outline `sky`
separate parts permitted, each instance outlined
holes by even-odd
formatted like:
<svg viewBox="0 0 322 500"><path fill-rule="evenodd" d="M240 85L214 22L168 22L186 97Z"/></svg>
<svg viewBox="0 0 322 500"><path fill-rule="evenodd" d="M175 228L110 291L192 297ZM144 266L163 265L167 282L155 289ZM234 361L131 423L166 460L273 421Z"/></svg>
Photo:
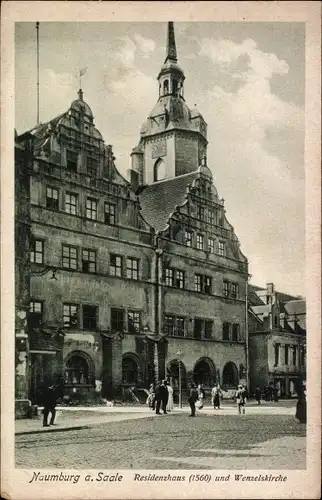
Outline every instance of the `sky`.
<svg viewBox="0 0 322 500"><path fill-rule="evenodd" d="M243 252L248 259L252 283L261 286L273 281L277 290L296 295L305 295L305 172L304 167L305 23L257 23L176 22L175 29L178 61L185 74L185 99L190 109L196 105L208 124L208 166L212 171L219 196L224 198L227 218L234 228ZM84 98L93 111L95 124L107 144L112 144L118 169L124 176L130 165L130 153L139 140L140 127L156 103L158 92L157 76L165 57L167 23L79 22L40 23L40 122L46 122L66 110L77 96L80 69L88 68L82 79ZM19 134L36 125L36 67L36 34L35 23L20 23L15 25L15 67L16 73L15 94L15 127Z"/></svg>

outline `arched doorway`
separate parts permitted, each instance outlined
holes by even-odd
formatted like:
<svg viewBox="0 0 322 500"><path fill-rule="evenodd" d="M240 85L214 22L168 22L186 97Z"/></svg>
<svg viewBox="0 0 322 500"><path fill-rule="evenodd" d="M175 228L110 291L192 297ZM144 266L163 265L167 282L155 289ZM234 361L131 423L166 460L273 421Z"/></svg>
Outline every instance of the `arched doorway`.
<svg viewBox="0 0 322 500"><path fill-rule="evenodd" d="M224 366L223 373L223 387L227 389L230 388L236 388L238 385L239 380L238 375L238 370L236 366L233 362L229 362Z"/></svg>
<svg viewBox="0 0 322 500"><path fill-rule="evenodd" d="M139 362L136 356L132 354L126 354L123 356L122 363L122 380L123 384L132 385L137 385L138 381L139 366Z"/></svg>
<svg viewBox="0 0 322 500"><path fill-rule="evenodd" d="M179 388L179 364L178 360L172 360L168 365L166 375L170 382L174 390L178 390ZM182 389L186 389L187 383L186 370L184 365L180 360L180 365L181 385Z"/></svg>
<svg viewBox="0 0 322 500"><path fill-rule="evenodd" d="M94 384L93 375L94 373L93 364L88 355L80 351L76 351L71 353L70 353L65 362L65 374L64 379L65 385L82 385L80 386L92 385Z"/></svg>
<svg viewBox="0 0 322 500"><path fill-rule="evenodd" d="M206 388L214 387L213 386L216 382L216 372L215 367L211 359L207 358L200 358L195 365L193 372L193 379L196 384L202 384Z"/></svg>
<svg viewBox="0 0 322 500"><path fill-rule="evenodd" d="M166 166L164 161L160 158L155 162L154 169L154 181L157 181L165 179L166 173Z"/></svg>

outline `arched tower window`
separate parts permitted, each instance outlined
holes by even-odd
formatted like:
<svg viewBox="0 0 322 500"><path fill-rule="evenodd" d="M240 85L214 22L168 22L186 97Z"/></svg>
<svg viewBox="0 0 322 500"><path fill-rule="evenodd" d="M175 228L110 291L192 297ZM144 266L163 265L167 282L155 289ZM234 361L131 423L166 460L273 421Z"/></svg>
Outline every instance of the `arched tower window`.
<svg viewBox="0 0 322 500"><path fill-rule="evenodd" d="M169 93L169 81L166 79L163 84L163 94L166 95Z"/></svg>
<svg viewBox="0 0 322 500"><path fill-rule="evenodd" d="M154 182L157 181L164 179L166 175L165 168L165 163L162 159L158 159L155 164L154 167Z"/></svg>
<svg viewBox="0 0 322 500"><path fill-rule="evenodd" d="M174 96L175 94L175 97L178 93L178 81L174 79L172 82L172 92Z"/></svg>

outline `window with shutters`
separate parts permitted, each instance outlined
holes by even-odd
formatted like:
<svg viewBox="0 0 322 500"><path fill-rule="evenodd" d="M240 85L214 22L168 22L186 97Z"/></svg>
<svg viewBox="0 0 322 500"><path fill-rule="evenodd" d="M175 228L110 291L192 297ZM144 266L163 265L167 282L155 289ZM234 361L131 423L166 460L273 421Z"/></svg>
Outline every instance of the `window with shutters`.
<svg viewBox="0 0 322 500"><path fill-rule="evenodd" d="M62 267L67 268L65 269L77 270L77 268L78 252L76 247L68 245L62 245Z"/></svg>
<svg viewBox="0 0 322 500"><path fill-rule="evenodd" d="M78 198L77 194L71 193L66 193L65 198L65 212L72 215L76 215L77 213L77 202Z"/></svg>
<svg viewBox="0 0 322 500"><path fill-rule="evenodd" d="M43 322L43 302L39 301L31 301L30 304L28 322L28 326L32 328L40 328Z"/></svg>
<svg viewBox="0 0 322 500"><path fill-rule="evenodd" d="M84 305L82 306L83 316L83 329L90 330L96 330L97 326L98 307L93 305Z"/></svg>
<svg viewBox="0 0 322 500"><path fill-rule="evenodd" d="M95 273L96 271L96 251L87 249L83 249L82 252L82 271L84 272Z"/></svg>
<svg viewBox="0 0 322 500"><path fill-rule="evenodd" d="M39 264L43 264L44 262L44 241L39 239L32 238L31 240L30 261L30 262Z"/></svg>
<svg viewBox="0 0 322 500"><path fill-rule="evenodd" d="M79 325L79 306L75 304L63 304L63 327L66 328L77 328Z"/></svg>
<svg viewBox="0 0 322 500"><path fill-rule="evenodd" d="M59 209L59 203L58 190L54 188L50 187L47 187L46 190L46 207L49 209L58 211Z"/></svg>
<svg viewBox="0 0 322 500"><path fill-rule="evenodd" d="M230 340L230 323L226 322L224 323L223 324L223 340L228 341Z"/></svg>
<svg viewBox="0 0 322 500"><path fill-rule="evenodd" d="M121 277L122 275L122 257L118 255L114 254L111 254L110 257L110 273L112 276L116 276Z"/></svg>

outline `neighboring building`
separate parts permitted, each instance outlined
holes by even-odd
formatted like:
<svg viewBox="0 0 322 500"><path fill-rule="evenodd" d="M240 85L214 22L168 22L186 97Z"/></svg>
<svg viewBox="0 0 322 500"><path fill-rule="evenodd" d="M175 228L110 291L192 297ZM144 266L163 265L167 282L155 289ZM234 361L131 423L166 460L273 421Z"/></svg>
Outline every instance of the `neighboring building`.
<svg viewBox="0 0 322 500"><path fill-rule="evenodd" d="M240 380L246 381L246 285L248 278L248 264L232 227L226 219L224 203L218 196L206 158L206 123L198 111L189 109L184 100L184 74L177 62L173 23L169 23L166 59L159 75L159 100L142 129L138 147L133 150L129 183L117 171L111 146L106 146L100 133L95 126L92 111L83 98L82 90L66 112L29 132L34 140L34 157L30 181L31 257L29 322L31 345L31 399L37 401L41 386L48 381L64 379L65 392L100 389L107 398L119 393L127 386L147 387L152 381L168 376L177 388L180 366L184 390L191 379L209 388L217 381L226 389L234 389Z"/></svg>
<svg viewBox="0 0 322 500"><path fill-rule="evenodd" d="M254 391L257 385L262 388L270 384L279 387L279 396L295 396L298 383L306 379L306 303L304 299L275 291L273 284L268 284L266 289L249 285L249 329L249 338L250 390Z"/></svg>

